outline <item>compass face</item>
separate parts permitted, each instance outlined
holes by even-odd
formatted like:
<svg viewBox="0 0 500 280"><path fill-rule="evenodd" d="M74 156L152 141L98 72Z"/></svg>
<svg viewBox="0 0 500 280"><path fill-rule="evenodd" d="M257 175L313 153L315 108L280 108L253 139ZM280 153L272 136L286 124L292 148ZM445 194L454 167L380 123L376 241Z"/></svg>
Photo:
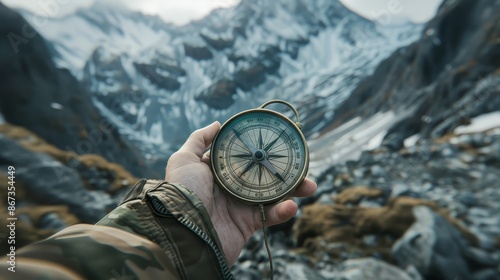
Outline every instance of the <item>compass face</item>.
<svg viewBox="0 0 500 280"><path fill-rule="evenodd" d="M286 117L274 111L263 109L255 109L240 113L226 122L216 136L212 145L211 156L212 167L216 179L220 186L237 198L246 202L257 204L270 204L281 200L293 191L304 179L307 172L309 159L307 146L304 137L295 124Z"/></svg>

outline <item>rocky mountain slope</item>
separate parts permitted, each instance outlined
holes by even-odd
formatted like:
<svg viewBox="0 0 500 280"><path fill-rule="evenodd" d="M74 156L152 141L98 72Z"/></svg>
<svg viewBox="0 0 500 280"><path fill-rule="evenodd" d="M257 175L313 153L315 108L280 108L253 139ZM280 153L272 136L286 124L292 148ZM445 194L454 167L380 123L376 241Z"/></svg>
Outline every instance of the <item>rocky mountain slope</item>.
<svg viewBox="0 0 500 280"><path fill-rule="evenodd" d="M41 137L51 144L63 150L71 150L78 154L96 153L103 156L110 161L119 162L136 175L142 176L146 174L143 160L137 149L118 133L115 125L102 116L91 101L91 93L67 70L56 68L46 42L36 30L17 13L0 4L0 15L4 22L0 28L0 74L2 78L0 85L0 112L6 122L27 128Z"/></svg>
<svg viewBox="0 0 500 280"><path fill-rule="evenodd" d="M387 144L396 149L403 148L403 140L417 133L423 139L436 138L453 131L457 126L478 115L500 110L499 83L500 37L500 1L445 1L437 16L425 26L421 39L407 47L401 48L380 64L370 77L363 80L343 104L336 111L336 120L332 125L333 127L359 115L368 117L380 112L393 111L397 114L404 111L412 112L391 127L385 138Z"/></svg>

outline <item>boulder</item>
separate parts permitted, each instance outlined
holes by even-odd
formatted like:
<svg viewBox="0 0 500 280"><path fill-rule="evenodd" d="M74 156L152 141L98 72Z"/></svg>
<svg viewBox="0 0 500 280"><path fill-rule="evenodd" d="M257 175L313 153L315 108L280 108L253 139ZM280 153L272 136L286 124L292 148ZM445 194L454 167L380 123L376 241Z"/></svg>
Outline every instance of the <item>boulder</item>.
<svg viewBox="0 0 500 280"><path fill-rule="evenodd" d="M301 263L297 263L293 262L295 263L290 263L286 265L284 270L279 278L279 279L288 280L300 279L317 280L324 280L325 278L315 270L305 264Z"/></svg>
<svg viewBox="0 0 500 280"><path fill-rule="evenodd" d="M140 63L134 63L134 66L141 75L147 79L154 85L160 89L163 89L169 91L174 91L180 88L181 84L176 78L168 75L160 74L157 70L158 67L155 65L151 65Z"/></svg>
<svg viewBox="0 0 500 280"><path fill-rule="evenodd" d="M234 38L221 38L223 37L214 38L208 35L201 33L200 36L205 42L215 49L220 51L227 48L231 48L234 44Z"/></svg>
<svg viewBox="0 0 500 280"><path fill-rule="evenodd" d="M230 80L226 79L221 79L200 93L196 98L197 100L201 100L210 107L219 110L228 109L234 102L233 95L237 93L237 88L236 83Z"/></svg>
<svg viewBox="0 0 500 280"><path fill-rule="evenodd" d="M339 271L335 273L334 280L367 280L371 279L398 280L416 280L422 279L417 276L412 277L402 269L382 261L371 258L363 258L361 259L354 259L345 261L339 265ZM303 279L309 279L308 277Z"/></svg>
<svg viewBox="0 0 500 280"><path fill-rule="evenodd" d="M246 68L243 68L236 72L234 78L235 82L237 83L238 87L245 91L248 91L257 86L265 82L266 78L266 70L265 66L259 63L256 63Z"/></svg>
<svg viewBox="0 0 500 280"><path fill-rule="evenodd" d="M205 46L193 46L185 43L183 44L184 48L185 55L190 57L196 60L208 60L213 58L213 55L209 48Z"/></svg>
<svg viewBox="0 0 500 280"><path fill-rule="evenodd" d="M471 276L468 265L464 257L467 248L466 241L457 229L441 216L437 214L428 207L424 206L420 206L413 209L413 213L415 217L415 222L407 231L393 246L391 251L394 259L400 267L405 267L409 265L414 265L423 276L430 279L471 279Z"/></svg>
<svg viewBox="0 0 500 280"><path fill-rule="evenodd" d="M71 212L75 214L82 222L93 223L104 216L108 210L105 205L99 204L84 186L77 172L58 161L45 154L32 152L24 148L18 144L2 135L0 135L0 145L3 149L0 153L0 166L6 167L10 165L16 167L16 181L22 182L30 199L42 204L57 205L59 204L68 205Z"/></svg>

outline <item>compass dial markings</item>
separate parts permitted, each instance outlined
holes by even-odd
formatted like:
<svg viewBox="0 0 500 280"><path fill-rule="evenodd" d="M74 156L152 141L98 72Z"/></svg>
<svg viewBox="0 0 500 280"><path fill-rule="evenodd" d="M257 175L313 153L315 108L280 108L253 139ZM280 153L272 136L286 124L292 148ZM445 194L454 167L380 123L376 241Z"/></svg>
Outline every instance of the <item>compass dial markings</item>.
<svg viewBox="0 0 500 280"><path fill-rule="evenodd" d="M239 165L233 170L239 170L243 169L243 171L240 171L238 175L238 177L240 177L241 178L247 171L253 167L252 163L253 164L256 164L252 161L248 162L247 160L240 165Z"/></svg>
<svg viewBox="0 0 500 280"><path fill-rule="evenodd" d="M264 112L250 112L227 122L226 129L222 128L218 139L221 144L213 145L219 149L216 153L221 156L212 158L217 180L228 190L243 200L252 201L270 201L281 197L296 185L302 175L299 170L304 167L304 155L308 151L304 151L303 138L293 124L278 116ZM298 170L295 164L299 164Z"/></svg>
<svg viewBox="0 0 500 280"><path fill-rule="evenodd" d="M272 162L275 162L280 163L284 165L285 165L289 162L285 161L286 162L276 160L272 160ZM282 170L284 171L283 168ZM270 161L271 163L271 160Z"/></svg>
<svg viewBox="0 0 500 280"><path fill-rule="evenodd" d="M266 129L265 132L264 141L262 142L267 143L268 143L272 136L272 132L271 134L269 129Z"/></svg>
<svg viewBox="0 0 500 280"><path fill-rule="evenodd" d="M288 151L289 150L285 145L285 148L278 150L273 150L275 149L270 150L277 154L281 152L282 151Z"/></svg>
<svg viewBox="0 0 500 280"><path fill-rule="evenodd" d="M243 146L239 144L235 141L234 144L240 147L244 150L247 150L251 152L251 150L247 147L244 145ZM240 141L244 144L241 140Z"/></svg>
<svg viewBox="0 0 500 280"><path fill-rule="evenodd" d="M287 144L284 142L286 141L282 141L282 143L278 144L278 145L271 148L268 152L272 151L283 145L285 145ZM285 146L285 148L281 150L287 150L287 147Z"/></svg>

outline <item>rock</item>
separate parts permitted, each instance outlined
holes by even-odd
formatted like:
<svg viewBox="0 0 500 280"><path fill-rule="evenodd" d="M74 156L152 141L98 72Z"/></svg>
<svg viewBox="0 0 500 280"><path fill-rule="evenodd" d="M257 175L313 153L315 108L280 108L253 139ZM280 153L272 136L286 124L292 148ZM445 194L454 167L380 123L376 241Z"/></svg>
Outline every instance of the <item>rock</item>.
<svg viewBox="0 0 500 280"><path fill-rule="evenodd" d="M500 274L498 270L494 269L483 269L485 270L480 270L476 272L473 274L471 279L476 280L496 280L500 279Z"/></svg>
<svg viewBox="0 0 500 280"><path fill-rule="evenodd" d="M368 151L362 151L358 161L360 166L368 166L372 165L376 162L373 157L372 153ZM356 165L358 164L353 164Z"/></svg>
<svg viewBox="0 0 500 280"><path fill-rule="evenodd" d="M417 269L416 269L414 265L408 265L410 266L406 267L405 272L412 278L410 279L417 280L423 280L422 276L420 274Z"/></svg>
<svg viewBox="0 0 500 280"><path fill-rule="evenodd" d="M373 176L378 177L382 177L386 176L387 173L384 168L379 165L373 165L370 170L372 175Z"/></svg>
<svg viewBox="0 0 500 280"><path fill-rule="evenodd" d="M234 80L238 86L240 88L245 91L248 91L257 86L263 83L266 79L266 68L261 64L255 61L251 66L241 69L236 72L234 76Z"/></svg>
<svg viewBox="0 0 500 280"><path fill-rule="evenodd" d="M212 38L211 36L201 33L200 36L204 41L212 47L217 50L221 50L232 47L234 43L234 38L226 38L228 39L220 38Z"/></svg>
<svg viewBox="0 0 500 280"><path fill-rule="evenodd" d="M235 82L227 79L221 79L213 84L208 88L201 92L195 99L202 101L210 107L219 110L228 109L234 102L233 96L237 91L237 87Z"/></svg>
<svg viewBox="0 0 500 280"><path fill-rule="evenodd" d="M252 261L248 260L238 265L233 267L232 272L235 279L252 280L258 280L262 279L262 276L253 265Z"/></svg>
<svg viewBox="0 0 500 280"><path fill-rule="evenodd" d="M428 278L445 279L470 279L471 276L468 265L464 258L466 250L466 241L460 234L460 232L439 215L432 211L429 207L421 206L413 208L413 211L416 221L397 242L392 246L392 254L394 259L400 267L405 267L409 265L414 265L423 276Z"/></svg>
<svg viewBox="0 0 500 280"><path fill-rule="evenodd" d="M394 183L391 187L391 197L411 197L418 198L422 196L417 192L413 191L411 187L408 183L396 182L398 183ZM421 189L424 190L424 186L422 186ZM426 186L429 187L431 186Z"/></svg>
<svg viewBox="0 0 500 280"><path fill-rule="evenodd" d="M171 77L173 76L163 74L156 69L160 68L156 65L152 65L141 63L133 63L134 66L141 75L147 79L154 85L159 89L163 89L167 91L174 91L180 88L181 84L176 77Z"/></svg>
<svg viewBox="0 0 500 280"><path fill-rule="evenodd" d="M365 235L363 238L363 244L365 244L367 246L372 247L376 246L378 242L377 239L377 235L373 234L369 235Z"/></svg>
<svg viewBox="0 0 500 280"><path fill-rule="evenodd" d="M323 204L332 205L333 203L332 196L328 194L322 194L317 200L316 202L319 204Z"/></svg>
<svg viewBox="0 0 500 280"><path fill-rule="evenodd" d="M65 205L57 205L55 206L22 206L19 208L17 210L20 215L24 217L25 224L42 231L43 230L50 230L53 232L60 230L68 226L78 223L80 221L77 217L70 213L68 207Z"/></svg>
<svg viewBox="0 0 500 280"><path fill-rule="evenodd" d="M361 168L357 168L353 170L353 174L355 178L359 179L364 178L367 174L367 168L363 167L359 167Z"/></svg>
<svg viewBox="0 0 500 280"><path fill-rule="evenodd" d="M373 279L396 280L416 280L415 278L411 278L405 271L397 267L382 261L371 258L364 258L360 259L348 260L340 264L340 268L338 272L333 279L338 280L362 280Z"/></svg>
<svg viewBox="0 0 500 280"><path fill-rule="evenodd" d="M319 280L324 280L325 278L315 270L312 268L307 266L307 265L300 263L290 263L288 264L287 264L283 273L279 278L279 279L290 280L298 279Z"/></svg>
<svg viewBox="0 0 500 280"><path fill-rule="evenodd" d="M57 214L53 213L49 213L42 216L39 221L39 228L44 229L49 228L57 230L61 230L68 226Z"/></svg>
<svg viewBox="0 0 500 280"><path fill-rule="evenodd" d="M44 154L31 152L23 148L14 142L0 135L0 144L3 148L0 157L0 165L11 165L16 166L16 180L21 181L29 193L30 197L44 204L59 204L68 205L71 211L77 215L84 222L93 223L104 216L108 211L101 204L95 203L94 199L85 188L82 183L78 174L73 170L50 157Z"/></svg>
<svg viewBox="0 0 500 280"><path fill-rule="evenodd" d="M122 166L108 161L102 157L94 154L87 154L79 156L70 151L64 151L47 143L32 132L21 127L14 126L9 124L4 124L0 126L0 135L4 135L8 138L20 144L24 148L37 154L45 154L49 156L77 172L82 180L85 186L91 189L99 189L108 191L113 193L121 189L126 189L138 180L133 176Z"/></svg>
<svg viewBox="0 0 500 280"><path fill-rule="evenodd" d="M471 265L471 266L480 267L490 267L494 268L495 267L500 263L500 259L496 258L490 253L489 253L484 250L480 249L481 248L470 247L466 252L465 256Z"/></svg>
<svg viewBox="0 0 500 280"><path fill-rule="evenodd" d="M209 48L205 46L192 46L188 44L185 43L183 44L184 48L185 55L197 60L208 60L213 58L213 55Z"/></svg>
<svg viewBox="0 0 500 280"><path fill-rule="evenodd" d="M387 147L388 148L392 151L398 151L404 148L404 141L407 137L407 135L405 135L398 133L390 133L392 134L387 134L384 138L381 144L381 146Z"/></svg>
<svg viewBox="0 0 500 280"><path fill-rule="evenodd" d="M269 74L273 74L279 70L281 63L280 55L280 51L278 47L272 46L266 46L261 50L257 58L257 59L265 68L267 73Z"/></svg>

